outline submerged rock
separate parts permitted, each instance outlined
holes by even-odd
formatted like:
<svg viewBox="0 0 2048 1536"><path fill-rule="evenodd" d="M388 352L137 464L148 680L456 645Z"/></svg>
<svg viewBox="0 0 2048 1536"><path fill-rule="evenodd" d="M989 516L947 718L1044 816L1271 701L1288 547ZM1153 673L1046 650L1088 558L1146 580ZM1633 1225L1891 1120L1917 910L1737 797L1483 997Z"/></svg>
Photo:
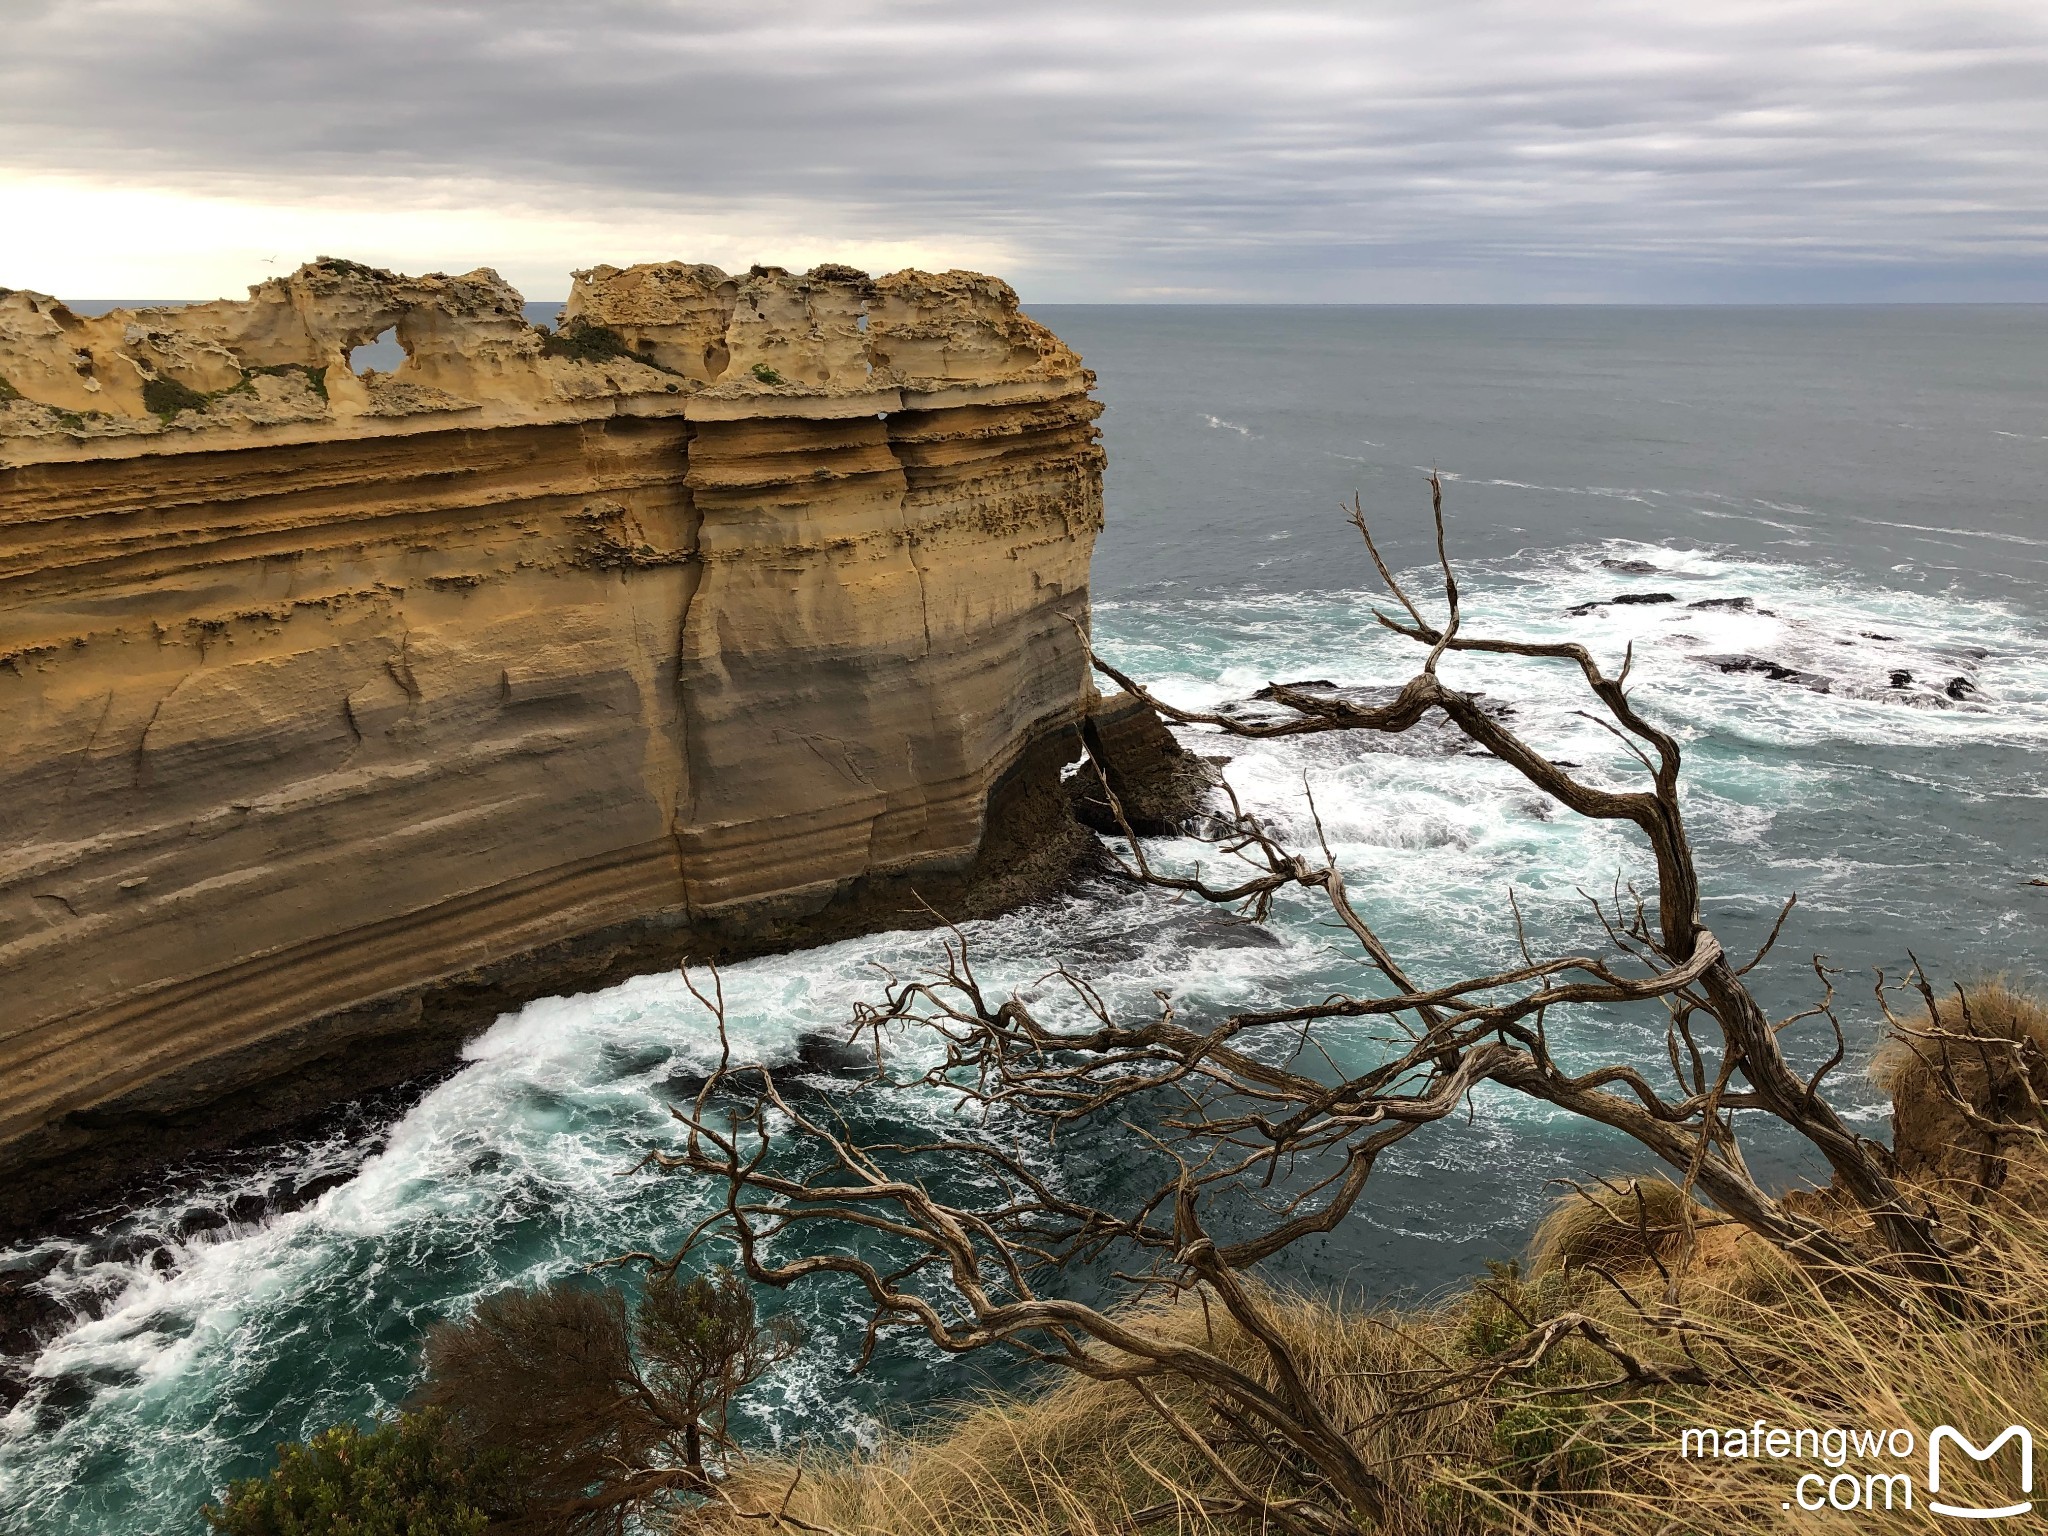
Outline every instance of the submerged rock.
<svg viewBox="0 0 2048 1536"><path fill-rule="evenodd" d="M1786 682L1820 693L1832 692L1832 682L1824 676L1787 666L1767 658L1744 654L1717 654L1703 656L1697 659L1723 673L1759 673L1774 681Z"/></svg>
<svg viewBox="0 0 2048 1536"><path fill-rule="evenodd" d="M820 1032L807 1034L800 1040L796 1065L804 1072L835 1076L865 1076L872 1073L876 1062L872 1050L834 1035Z"/></svg>
<svg viewBox="0 0 2048 1536"><path fill-rule="evenodd" d="M806 1076L853 1077L863 1078L872 1075L875 1060L871 1049L849 1042L835 1033L811 1032L800 1037L794 1060L766 1064L778 1083L786 1089ZM679 1100L695 1098L710 1078L709 1070L682 1068L666 1076L660 1087L668 1097Z"/></svg>
<svg viewBox="0 0 2048 1536"><path fill-rule="evenodd" d="M1740 596L1741 597L1713 598L1691 602L1687 605L1689 609L1698 610L1751 613L1756 611L1755 601L1752 597Z"/></svg>
<svg viewBox="0 0 2048 1536"><path fill-rule="evenodd" d="M1674 594L1662 592L1648 593L1628 593L1618 594L1608 599L1591 601L1570 607L1567 612L1574 615L1584 615L1595 611L1604 606L1624 606L1672 603L1678 601Z"/></svg>
<svg viewBox="0 0 2048 1536"><path fill-rule="evenodd" d="M1245 949L1279 950L1285 947L1283 941L1264 926L1250 920L1221 913L1209 913L1193 924L1182 938L1186 948L1193 950L1222 950Z"/></svg>
<svg viewBox="0 0 2048 1536"><path fill-rule="evenodd" d="M1269 684L1250 696L1256 700L1274 700L1278 698L1281 690L1303 691L1308 690L1336 691L1340 685L1321 678Z"/></svg>

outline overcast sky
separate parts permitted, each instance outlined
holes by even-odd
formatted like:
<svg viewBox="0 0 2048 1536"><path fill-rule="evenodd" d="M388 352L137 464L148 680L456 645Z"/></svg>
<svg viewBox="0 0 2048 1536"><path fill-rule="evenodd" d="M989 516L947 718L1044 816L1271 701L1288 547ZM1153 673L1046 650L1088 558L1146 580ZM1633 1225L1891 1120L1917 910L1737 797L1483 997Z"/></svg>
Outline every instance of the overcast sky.
<svg viewBox="0 0 2048 1536"><path fill-rule="evenodd" d="M980 267L1009 277L1030 300L1525 301L2048 300L2048 0L1362 0L1346 5L937 0L497 0L464 6L411 0L0 0L0 283L83 297L212 297L326 252L416 271L494 265L535 299L562 297L572 266L650 259Z"/></svg>

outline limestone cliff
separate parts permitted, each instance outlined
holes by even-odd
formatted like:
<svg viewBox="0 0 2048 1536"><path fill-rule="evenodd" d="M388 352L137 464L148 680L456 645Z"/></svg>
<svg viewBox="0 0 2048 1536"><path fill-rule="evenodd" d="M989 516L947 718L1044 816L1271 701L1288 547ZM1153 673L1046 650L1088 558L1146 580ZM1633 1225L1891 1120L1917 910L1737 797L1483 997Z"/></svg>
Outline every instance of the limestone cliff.
<svg viewBox="0 0 2048 1536"><path fill-rule="evenodd" d="M748 272L672 264L579 272L559 331L528 325L517 293L491 272L411 278L325 258L238 301L82 317L42 294L0 291L0 1222L21 1219L93 1184L126 1149L169 1151L418 1069L506 1005L700 952L835 931L942 887L963 900L994 792L1027 801L1067 757L1090 695L1078 633L1102 499L1090 374L998 281L968 273ZM348 354L389 330L407 353L393 373L358 375ZM1013 851L1043 859L1060 838L1029 835Z"/></svg>

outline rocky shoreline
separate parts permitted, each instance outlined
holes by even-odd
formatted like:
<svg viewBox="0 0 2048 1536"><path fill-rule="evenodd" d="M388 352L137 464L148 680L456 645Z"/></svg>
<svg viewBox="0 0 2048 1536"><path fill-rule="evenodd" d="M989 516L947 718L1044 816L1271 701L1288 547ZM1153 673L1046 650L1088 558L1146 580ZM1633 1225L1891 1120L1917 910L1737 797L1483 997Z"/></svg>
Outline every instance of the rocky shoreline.
<svg viewBox="0 0 2048 1536"><path fill-rule="evenodd" d="M86 1146L46 1174L43 1199L0 1227L0 1240L26 1248L48 1237L87 1242L94 1260L124 1265L146 1257L161 1271L176 1263L171 1244L152 1234L109 1235L129 1210L190 1195L172 1238L257 1225L303 1207L353 1177L398 1119L457 1068L463 1043L505 1011L538 995L595 988L684 959L730 961L894 929L985 918L1051 898L1116 873L1090 828L1104 812L1090 766L1062 779L1083 745L1072 728L1035 745L990 796L987 836L971 863L952 873L859 881L814 915L745 929L649 928L586 948L572 965L528 963L471 979L436 1017L439 1029L355 1040L329 1060L299 1061L282 1044L261 1087L166 1114L109 1117ZM1122 696L1098 703L1090 718L1091 746L1148 832L1175 831L1203 815L1215 775L1137 701ZM65 1256L53 1246L37 1261L0 1271L0 1412L26 1390L25 1370L45 1339L91 1315L95 1294L61 1300L39 1284ZM845 1047L822 1034L800 1042L798 1068L830 1072Z"/></svg>

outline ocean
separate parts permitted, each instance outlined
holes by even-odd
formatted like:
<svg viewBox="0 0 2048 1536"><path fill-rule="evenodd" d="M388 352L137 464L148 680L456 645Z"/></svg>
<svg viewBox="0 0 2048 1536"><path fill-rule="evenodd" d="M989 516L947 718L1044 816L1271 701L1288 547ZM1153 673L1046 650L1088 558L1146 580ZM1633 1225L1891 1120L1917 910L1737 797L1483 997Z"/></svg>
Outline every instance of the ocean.
<svg viewBox="0 0 2048 1536"><path fill-rule="evenodd" d="M1859 1070L1880 1033L1871 972L1922 960L1938 983L1996 975L2040 985L2047 965L2048 839L2048 308L1616 309L1049 307L1035 310L1100 372L1109 516L1093 567L1099 649L1178 704L1240 701L1269 681L1399 682L1418 658L1375 623L1371 564L1343 514L1355 494L1399 569L1429 562L1427 472L1440 470L1468 631L1580 639L1613 663L1632 645L1638 707L1680 735L1709 924L1738 953L1760 943L1787 894L1800 900L1758 991L1778 1013L1813 1000L1813 955L1837 968L1851 1056L1832 1084L1857 1126L1881 1134L1885 1108ZM676 1178L618 1176L672 1130L667 1106L717 1048L709 1023L673 974L528 1005L471 1043L463 1067L416 1102L367 1106L323 1131L208 1170L164 1200L112 1214L96 1237L53 1236L0 1251L74 1310L34 1362L31 1389L0 1423L0 1526L58 1536L184 1536L202 1499L269 1464L278 1441L390 1409L408 1390L423 1330L503 1286L541 1283L617 1252L674 1241L705 1208L705 1193ZM1329 736L1257 744L1189 733L1247 801L1295 840L1312 839L1306 785L1360 907L1412 970L1438 980L1493 966L1513 951L1510 886L1539 944L1596 943L1588 897L1649 872L1643 849L1616 829L1579 822L1489 758ZM1277 1277L1373 1299L1428 1295L1519 1249L1565 1178L1648 1171L1632 1144L1489 1091L1461 1118L1404 1142L1346 1226L1273 1262ZM1043 907L967 927L988 984L1030 991L1057 962L1090 976L1128 1017L1169 991L1189 1019L1365 982L1325 915L1283 900L1263 941L1163 896L1100 883ZM860 1328L840 1292L790 1293L812 1344L748 1400L745 1434L762 1446L856 1439L1017 1374L999 1361L948 1361L898 1335L863 1376L848 1375ZM906 931L733 966L724 977L736 1050L774 1064L876 991L875 962L911 972L938 955L933 934ZM1629 771L1560 667L1460 657L1449 679L1514 704L1518 727L1591 775ZM1581 1059L1661 1060L1663 1032L1645 1015L1582 1013L1551 1028ZM1148 1172L1098 1139L1030 1148L1048 1177L1111 1200ZM932 1093L874 1096L811 1079L868 1136L944 1124L951 1101ZM1825 1177L1809 1154L1760 1129L1752 1161L1781 1187ZM1382 1043L1362 1025L1327 1041L1340 1064L1369 1061ZM285 1215L255 1216L270 1195L319 1181L325 1192ZM1787 1035L1796 1058L1818 1062L1830 1039L1804 1024ZM1205 850L1168 838L1153 856L1190 862ZM1757 657L1773 669L1727 670L1712 658ZM913 1063L931 1047L907 1035L893 1049Z"/></svg>

